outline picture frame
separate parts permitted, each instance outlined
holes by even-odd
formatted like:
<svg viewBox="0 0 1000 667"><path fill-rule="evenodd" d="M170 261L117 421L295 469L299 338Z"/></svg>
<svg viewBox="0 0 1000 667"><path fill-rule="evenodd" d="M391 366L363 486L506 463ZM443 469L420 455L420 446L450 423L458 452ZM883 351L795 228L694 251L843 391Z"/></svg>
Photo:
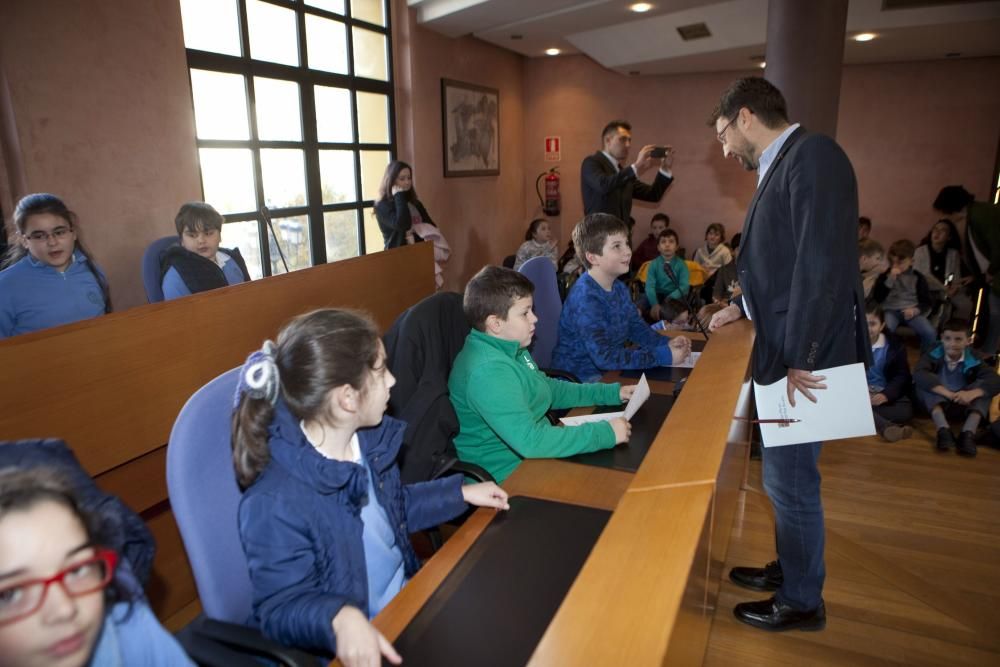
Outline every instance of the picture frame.
<svg viewBox="0 0 1000 667"><path fill-rule="evenodd" d="M500 144L500 124L499 91L493 88L442 78L441 82L442 140L444 177L495 176L500 174L499 148Z"/></svg>

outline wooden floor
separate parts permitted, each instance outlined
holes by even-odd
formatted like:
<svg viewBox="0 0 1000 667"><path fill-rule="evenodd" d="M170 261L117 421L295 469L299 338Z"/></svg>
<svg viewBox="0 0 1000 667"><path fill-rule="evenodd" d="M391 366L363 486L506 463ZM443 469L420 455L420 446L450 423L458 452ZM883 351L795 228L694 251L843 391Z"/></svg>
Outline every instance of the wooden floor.
<svg viewBox="0 0 1000 667"><path fill-rule="evenodd" d="M912 439L891 444L874 437L826 444L821 459L827 537L825 601L828 619L826 631L767 633L736 622L731 609L737 602L768 597L723 581L704 664L712 666L751 665L1000 665L1000 451L981 446L975 460L933 451L933 424L918 418ZM751 462L750 489L742 493L725 571L735 565L761 565L774 559L773 522L769 504L760 487L760 461Z"/></svg>

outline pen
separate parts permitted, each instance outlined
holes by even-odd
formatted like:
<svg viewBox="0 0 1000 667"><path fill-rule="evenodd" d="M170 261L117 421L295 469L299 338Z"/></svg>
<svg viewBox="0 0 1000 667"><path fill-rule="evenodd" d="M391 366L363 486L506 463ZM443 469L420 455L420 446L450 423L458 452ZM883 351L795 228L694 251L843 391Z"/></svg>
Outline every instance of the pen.
<svg viewBox="0 0 1000 667"><path fill-rule="evenodd" d="M744 417L734 417L735 420L748 422L755 424L789 424L800 423L801 419L751 419Z"/></svg>

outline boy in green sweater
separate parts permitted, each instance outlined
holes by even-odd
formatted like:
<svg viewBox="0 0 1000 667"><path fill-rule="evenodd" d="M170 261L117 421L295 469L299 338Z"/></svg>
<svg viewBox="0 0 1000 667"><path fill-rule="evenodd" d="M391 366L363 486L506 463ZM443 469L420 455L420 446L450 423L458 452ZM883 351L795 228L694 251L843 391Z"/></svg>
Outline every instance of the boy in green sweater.
<svg viewBox="0 0 1000 667"><path fill-rule="evenodd" d="M609 448L628 441L632 427L624 418L569 427L551 425L545 415L550 408L567 408L591 405L615 405L629 400L636 386L622 387L618 384L578 384L551 379L541 372L526 348L531 342L537 318L532 311L534 285L520 273L506 268L486 266L470 280L465 290L463 308L472 329L455 361L449 380L450 397L459 419L460 431L454 442L460 459L483 466L500 484L510 475L524 458L557 458Z"/></svg>

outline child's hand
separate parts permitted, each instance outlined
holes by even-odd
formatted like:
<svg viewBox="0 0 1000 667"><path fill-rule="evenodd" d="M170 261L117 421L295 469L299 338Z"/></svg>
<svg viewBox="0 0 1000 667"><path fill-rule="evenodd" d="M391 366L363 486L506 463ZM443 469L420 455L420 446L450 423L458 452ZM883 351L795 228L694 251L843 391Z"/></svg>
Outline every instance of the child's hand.
<svg viewBox="0 0 1000 667"><path fill-rule="evenodd" d="M681 363L689 356L691 349L691 341L687 338L682 336L678 336L671 339L669 345L672 355L672 361L675 363Z"/></svg>
<svg viewBox="0 0 1000 667"><path fill-rule="evenodd" d="M618 417L607 422L612 426L616 439L615 444L621 444L625 443L629 440L631 433L631 423L623 417Z"/></svg>
<svg viewBox="0 0 1000 667"><path fill-rule="evenodd" d="M620 389L620 399L622 403L629 401L634 393L637 385L631 385L627 386L622 386Z"/></svg>
<svg viewBox="0 0 1000 667"><path fill-rule="evenodd" d="M508 494L493 481L462 486L463 499L469 504L481 507L489 507L506 510L509 509L508 498Z"/></svg>
<svg viewBox="0 0 1000 667"><path fill-rule="evenodd" d="M654 320L659 320L661 313L662 309L659 304L656 304L651 307L650 312L650 318Z"/></svg>
<svg viewBox="0 0 1000 667"><path fill-rule="evenodd" d="M873 406L879 406L885 404L887 401L887 397L882 393L870 394L870 404Z"/></svg>
<svg viewBox="0 0 1000 667"><path fill-rule="evenodd" d="M337 644L337 657L345 667L376 667L381 664L381 657L385 657L389 662L396 665L401 664L402 659L385 637L372 625L361 611L353 606L345 605L331 621Z"/></svg>
<svg viewBox="0 0 1000 667"><path fill-rule="evenodd" d="M955 392L952 399L955 402L966 406L970 405L982 395L981 391L974 389L969 390L964 390Z"/></svg>
<svg viewBox="0 0 1000 667"><path fill-rule="evenodd" d="M911 308L906 308L901 311L903 315L904 319L908 320L912 319L920 314L919 308L915 307L909 307Z"/></svg>

